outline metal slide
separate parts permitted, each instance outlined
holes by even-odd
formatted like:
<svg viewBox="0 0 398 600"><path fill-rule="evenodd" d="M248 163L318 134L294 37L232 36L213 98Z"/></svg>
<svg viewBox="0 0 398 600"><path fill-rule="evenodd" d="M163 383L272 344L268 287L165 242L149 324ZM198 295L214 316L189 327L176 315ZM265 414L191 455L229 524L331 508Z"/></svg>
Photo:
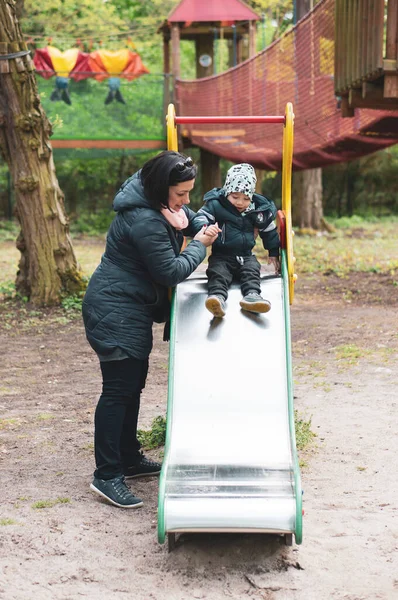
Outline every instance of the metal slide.
<svg viewBox="0 0 398 600"><path fill-rule="evenodd" d="M291 181L294 113L292 103L287 103L284 116L175 116L174 104L168 106L167 123L168 150L178 150L177 124L189 123L213 124L222 123L283 123L282 210L278 212L278 224L281 243L281 276L262 279L262 293L272 304L271 311L264 315L256 315L242 311L239 305L241 294L237 285L231 286L225 319L214 319L204 306L207 293L207 283L204 275L197 272L175 289L172 302L166 444L164 461L160 479L158 515L158 540L163 544L167 533L170 550L174 545L176 532L265 532L285 535L286 544L302 543L302 500L301 483L295 443L289 303L293 303L295 282L291 209Z"/></svg>
<svg viewBox="0 0 398 600"><path fill-rule="evenodd" d="M203 273L195 273L175 290L173 302L169 371L169 392L167 418L167 434L164 463L160 479L158 524L158 541L164 542L167 533L170 547L174 544L176 532L250 532L283 534L287 544L302 542L302 512L301 483L295 444L290 333L289 288L286 253L282 250L282 277L262 277L262 293L272 304L271 312L261 316L240 310L241 291L236 283L230 288L225 319L214 319L204 306L207 293L207 282Z"/></svg>

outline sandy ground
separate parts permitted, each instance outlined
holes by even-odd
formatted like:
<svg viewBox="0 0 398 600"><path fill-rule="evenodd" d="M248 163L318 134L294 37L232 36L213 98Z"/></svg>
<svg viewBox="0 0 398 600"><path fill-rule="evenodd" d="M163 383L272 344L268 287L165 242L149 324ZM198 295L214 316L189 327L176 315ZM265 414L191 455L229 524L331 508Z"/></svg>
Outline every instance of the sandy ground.
<svg viewBox="0 0 398 600"><path fill-rule="evenodd" d="M47 324L43 317L41 327L5 329L1 323L0 444L1 477L0 500L0 598L6 600L49 599L166 600L211 599L322 600L334 599L365 600L398 598L397 455L396 419L398 396L398 297L397 288L374 274L371 278L346 280L342 289L340 281L323 278L300 278L292 311L293 356L295 379L295 406L303 416L312 417L312 428L317 435L314 447L301 458L307 462L302 471L305 513L303 545L288 548L277 538L266 535L183 535L173 553L156 541L158 480L139 480L133 488L146 504L136 511L120 510L102 502L88 490L93 468L93 415L100 387L100 374L96 359L86 342L80 319L68 324ZM155 416L166 413L167 345L161 341L161 328L157 328L148 384L143 397L140 426L147 429Z"/></svg>

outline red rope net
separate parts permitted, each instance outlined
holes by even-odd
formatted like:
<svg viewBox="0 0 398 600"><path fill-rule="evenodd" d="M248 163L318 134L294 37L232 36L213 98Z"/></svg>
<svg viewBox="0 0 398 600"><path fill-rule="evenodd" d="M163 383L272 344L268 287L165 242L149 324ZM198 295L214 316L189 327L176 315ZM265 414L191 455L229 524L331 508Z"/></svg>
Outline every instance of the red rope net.
<svg viewBox="0 0 398 600"><path fill-rule="evenodd" d="M337 99L334 94L334 0L324 0L292 30L256 56L220 75L193 81L176 81L177 114L186 116L217 115L284 115L286 103L292 101L295 115L295 138L293 164L295 170L321 167L329 164L351 160L389 146L398 142L398 111L384 111L364 109L356 109L354 118L342 118ZM182 132L196 145L234 162L246 161L265 170L281 170L282 125L265 124L191 125L181 125Z"/></svg>

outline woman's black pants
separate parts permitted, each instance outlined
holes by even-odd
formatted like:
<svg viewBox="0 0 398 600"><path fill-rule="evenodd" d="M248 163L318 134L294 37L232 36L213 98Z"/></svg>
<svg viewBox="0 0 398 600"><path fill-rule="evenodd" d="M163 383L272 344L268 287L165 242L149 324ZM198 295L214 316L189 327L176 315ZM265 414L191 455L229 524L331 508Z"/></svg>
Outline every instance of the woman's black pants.
<svg viewBox="0 0 398 600"><path fill-rule="evenodd" d="M119 476L123 474L124 467L134 465L139 455L140 445L137 439L137 426L141 392L144 387L148 370L148 359L142 360L130 358L118 361L100 362L103 381L102 393L98 402L95 414L95 454L96 468L94 476L98 478L108 480Z"/></svg>

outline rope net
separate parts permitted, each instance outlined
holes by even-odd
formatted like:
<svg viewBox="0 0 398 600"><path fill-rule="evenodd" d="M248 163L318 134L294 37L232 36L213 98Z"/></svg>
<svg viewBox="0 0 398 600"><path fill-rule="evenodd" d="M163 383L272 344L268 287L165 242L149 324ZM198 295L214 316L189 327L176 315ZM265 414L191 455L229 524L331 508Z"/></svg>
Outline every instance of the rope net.
<svg viewBox="0 0 398 600"><path fill-rule="evenodd" d="M294 170L314 168L351 160L398 143L398 111L388 111L356 109L354 118L342 118L334 92L334 18L335 0L322 0L297 26L256 56L220 75L191 81L176 80L177 115L181 116L226 115L284 115L286 102L292 102L295 115L295 134L293 165ZM268 170L281 170L282 126L273 124L217 125L195 125L182 125L182 135L190 139L192 143L233 162L247 161L256 167Z"/></svg>

